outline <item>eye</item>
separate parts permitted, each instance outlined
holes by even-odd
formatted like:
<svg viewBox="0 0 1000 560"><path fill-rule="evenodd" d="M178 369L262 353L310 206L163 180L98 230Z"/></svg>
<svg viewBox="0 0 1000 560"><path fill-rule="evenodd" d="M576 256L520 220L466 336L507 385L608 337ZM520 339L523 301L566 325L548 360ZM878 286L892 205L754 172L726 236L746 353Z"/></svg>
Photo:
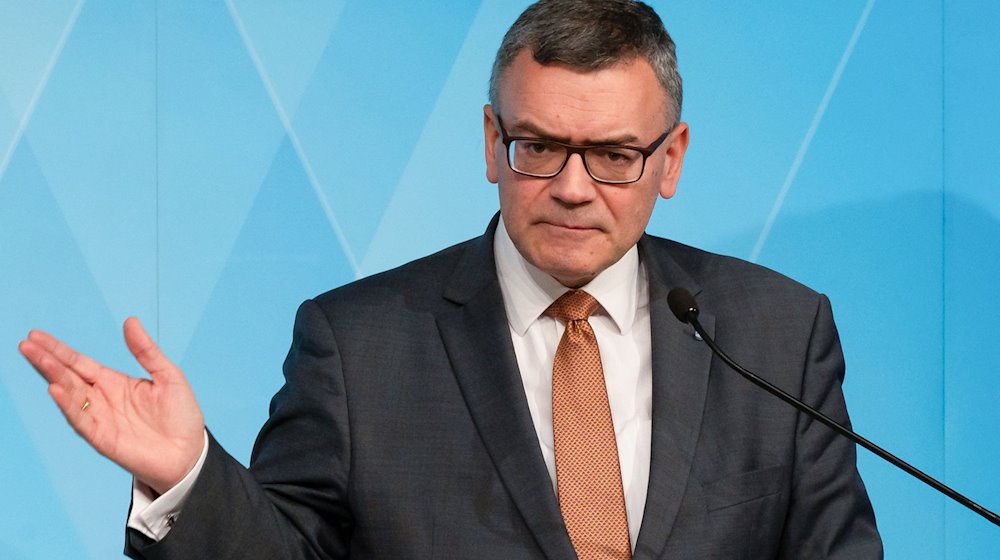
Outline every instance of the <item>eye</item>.
<svg viewBox="0 0 1000 560"><path fill-rule="evenodd" d="M641 154L634 150L626 148L608 147L599 147L591 150L593 154L599 161L616 166L629 166L633 164L641 158Z"/></svg>
<svg viewBox="0 0 1000 560"><path fill-rule="evenodd" d="M542 155L553 150L553 145L547 142L540 140L521 140L517 142L517 148L529 155Z"/></svg>

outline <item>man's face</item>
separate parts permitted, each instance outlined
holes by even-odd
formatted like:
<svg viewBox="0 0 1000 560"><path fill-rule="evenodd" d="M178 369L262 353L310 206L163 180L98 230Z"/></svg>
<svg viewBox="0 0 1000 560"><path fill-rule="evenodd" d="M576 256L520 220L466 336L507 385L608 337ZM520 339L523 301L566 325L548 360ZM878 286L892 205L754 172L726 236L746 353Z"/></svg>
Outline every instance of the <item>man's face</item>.
<svg viewBox="0 0 1000 560"><path fill-rule="evenodd" d="M601 184L590 177L579 154L571 155L562 172L551 178L537 178L520 175L510 169L494 109L489 105L484 107L485 150L488 181L499 184L500 210L509 234L517 249L528 261L568 287L581 287L620 258L636 243L648 223L657 195L669 198L675 193L688 140L687 126L682 122L647 160L642 177L637 182L623 185ZM669 111L666 97L649 64L643 58L595 71L583 71L562 65L539 65L525 49L503 73L497 97L503 124L509 136L538 137L573 144L617 144L646 147L659 137L674 118Z"/></svg>

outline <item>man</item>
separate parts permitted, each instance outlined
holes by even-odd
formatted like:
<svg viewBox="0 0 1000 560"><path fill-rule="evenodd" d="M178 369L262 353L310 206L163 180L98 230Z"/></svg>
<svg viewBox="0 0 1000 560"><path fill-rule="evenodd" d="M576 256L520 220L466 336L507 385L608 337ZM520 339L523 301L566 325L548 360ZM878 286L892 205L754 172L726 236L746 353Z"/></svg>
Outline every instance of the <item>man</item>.
<svg viewBox="0 0 1000 560"><path fill-rule="evenodd" d="M500 211L483 236L305 302L299 309L282 387L255 446L249 471L227 455L205 430L201 412L182 373L165 358L134 318L125 322L125 341L152 380L132 379L103 367L42 332L33 331L20 350L50 383L50 393L74 428L94 447L133 474L137 482L125 552L136 558L754 558L881 558L881 546L867 496L856 469L853 445L725 370L666 306L666 292L681 286L700 298L703 323L734 356L836 419L848 422L841 388L843 361L827 298L772 272L643 234L657 197L674 195L688 139L672 42L654 12L643 4L624 0L543 0L526 10L506 35L495 62L484 122L487 179L499 185ZM587 307L578 318L563 309Z"/></svg>

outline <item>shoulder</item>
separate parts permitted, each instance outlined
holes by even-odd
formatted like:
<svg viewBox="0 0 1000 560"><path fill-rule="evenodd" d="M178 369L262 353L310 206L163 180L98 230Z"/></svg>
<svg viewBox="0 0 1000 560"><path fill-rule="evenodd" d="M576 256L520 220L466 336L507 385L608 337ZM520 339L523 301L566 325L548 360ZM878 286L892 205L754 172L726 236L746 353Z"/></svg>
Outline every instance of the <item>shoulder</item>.
<svg viewBox="0 0 1000 560"><path fill-rule="evenodd" d="M702 309L720 316L738 316L745 320L790 319L794 316L810 322L821 307L829 307L827 298L815 290L783 274L761 265L737 258L710 252L670 240L647 235L643 239L644 255L649 261L648 266L658 268L659 275L650 275L667 283L667 291L676 285L690 284Z"/></svg>
<svg viewBox="0 0 1000 560"><path fill-rule="evenodd" d="M420 258L395 268L360 279L318 295L311 300L329 314L335 312L343 318L344 314L382 312L387 309L416 311L435 309L446 303L443 296L447 287L454 282L457 271L467 267L476 267L482 275L496 274L492 264L492 246L487 236L480 236L452 246L431 255Z"/></svg>

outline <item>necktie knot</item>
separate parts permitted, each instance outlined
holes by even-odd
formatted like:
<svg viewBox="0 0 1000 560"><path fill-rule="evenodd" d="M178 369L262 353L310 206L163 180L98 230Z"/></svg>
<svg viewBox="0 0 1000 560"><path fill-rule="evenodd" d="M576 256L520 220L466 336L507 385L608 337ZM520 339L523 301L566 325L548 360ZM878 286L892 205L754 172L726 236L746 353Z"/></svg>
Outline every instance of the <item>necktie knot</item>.
<svg viewBox="0 0 1000 560"><path fill-rule="evenodd" d="M581 290L571 290L560 297L551 304L545 311L545 315L553 317L567 324L572 321L585 320L599 307L599 303L595 298L585 291Z"/></svg>

